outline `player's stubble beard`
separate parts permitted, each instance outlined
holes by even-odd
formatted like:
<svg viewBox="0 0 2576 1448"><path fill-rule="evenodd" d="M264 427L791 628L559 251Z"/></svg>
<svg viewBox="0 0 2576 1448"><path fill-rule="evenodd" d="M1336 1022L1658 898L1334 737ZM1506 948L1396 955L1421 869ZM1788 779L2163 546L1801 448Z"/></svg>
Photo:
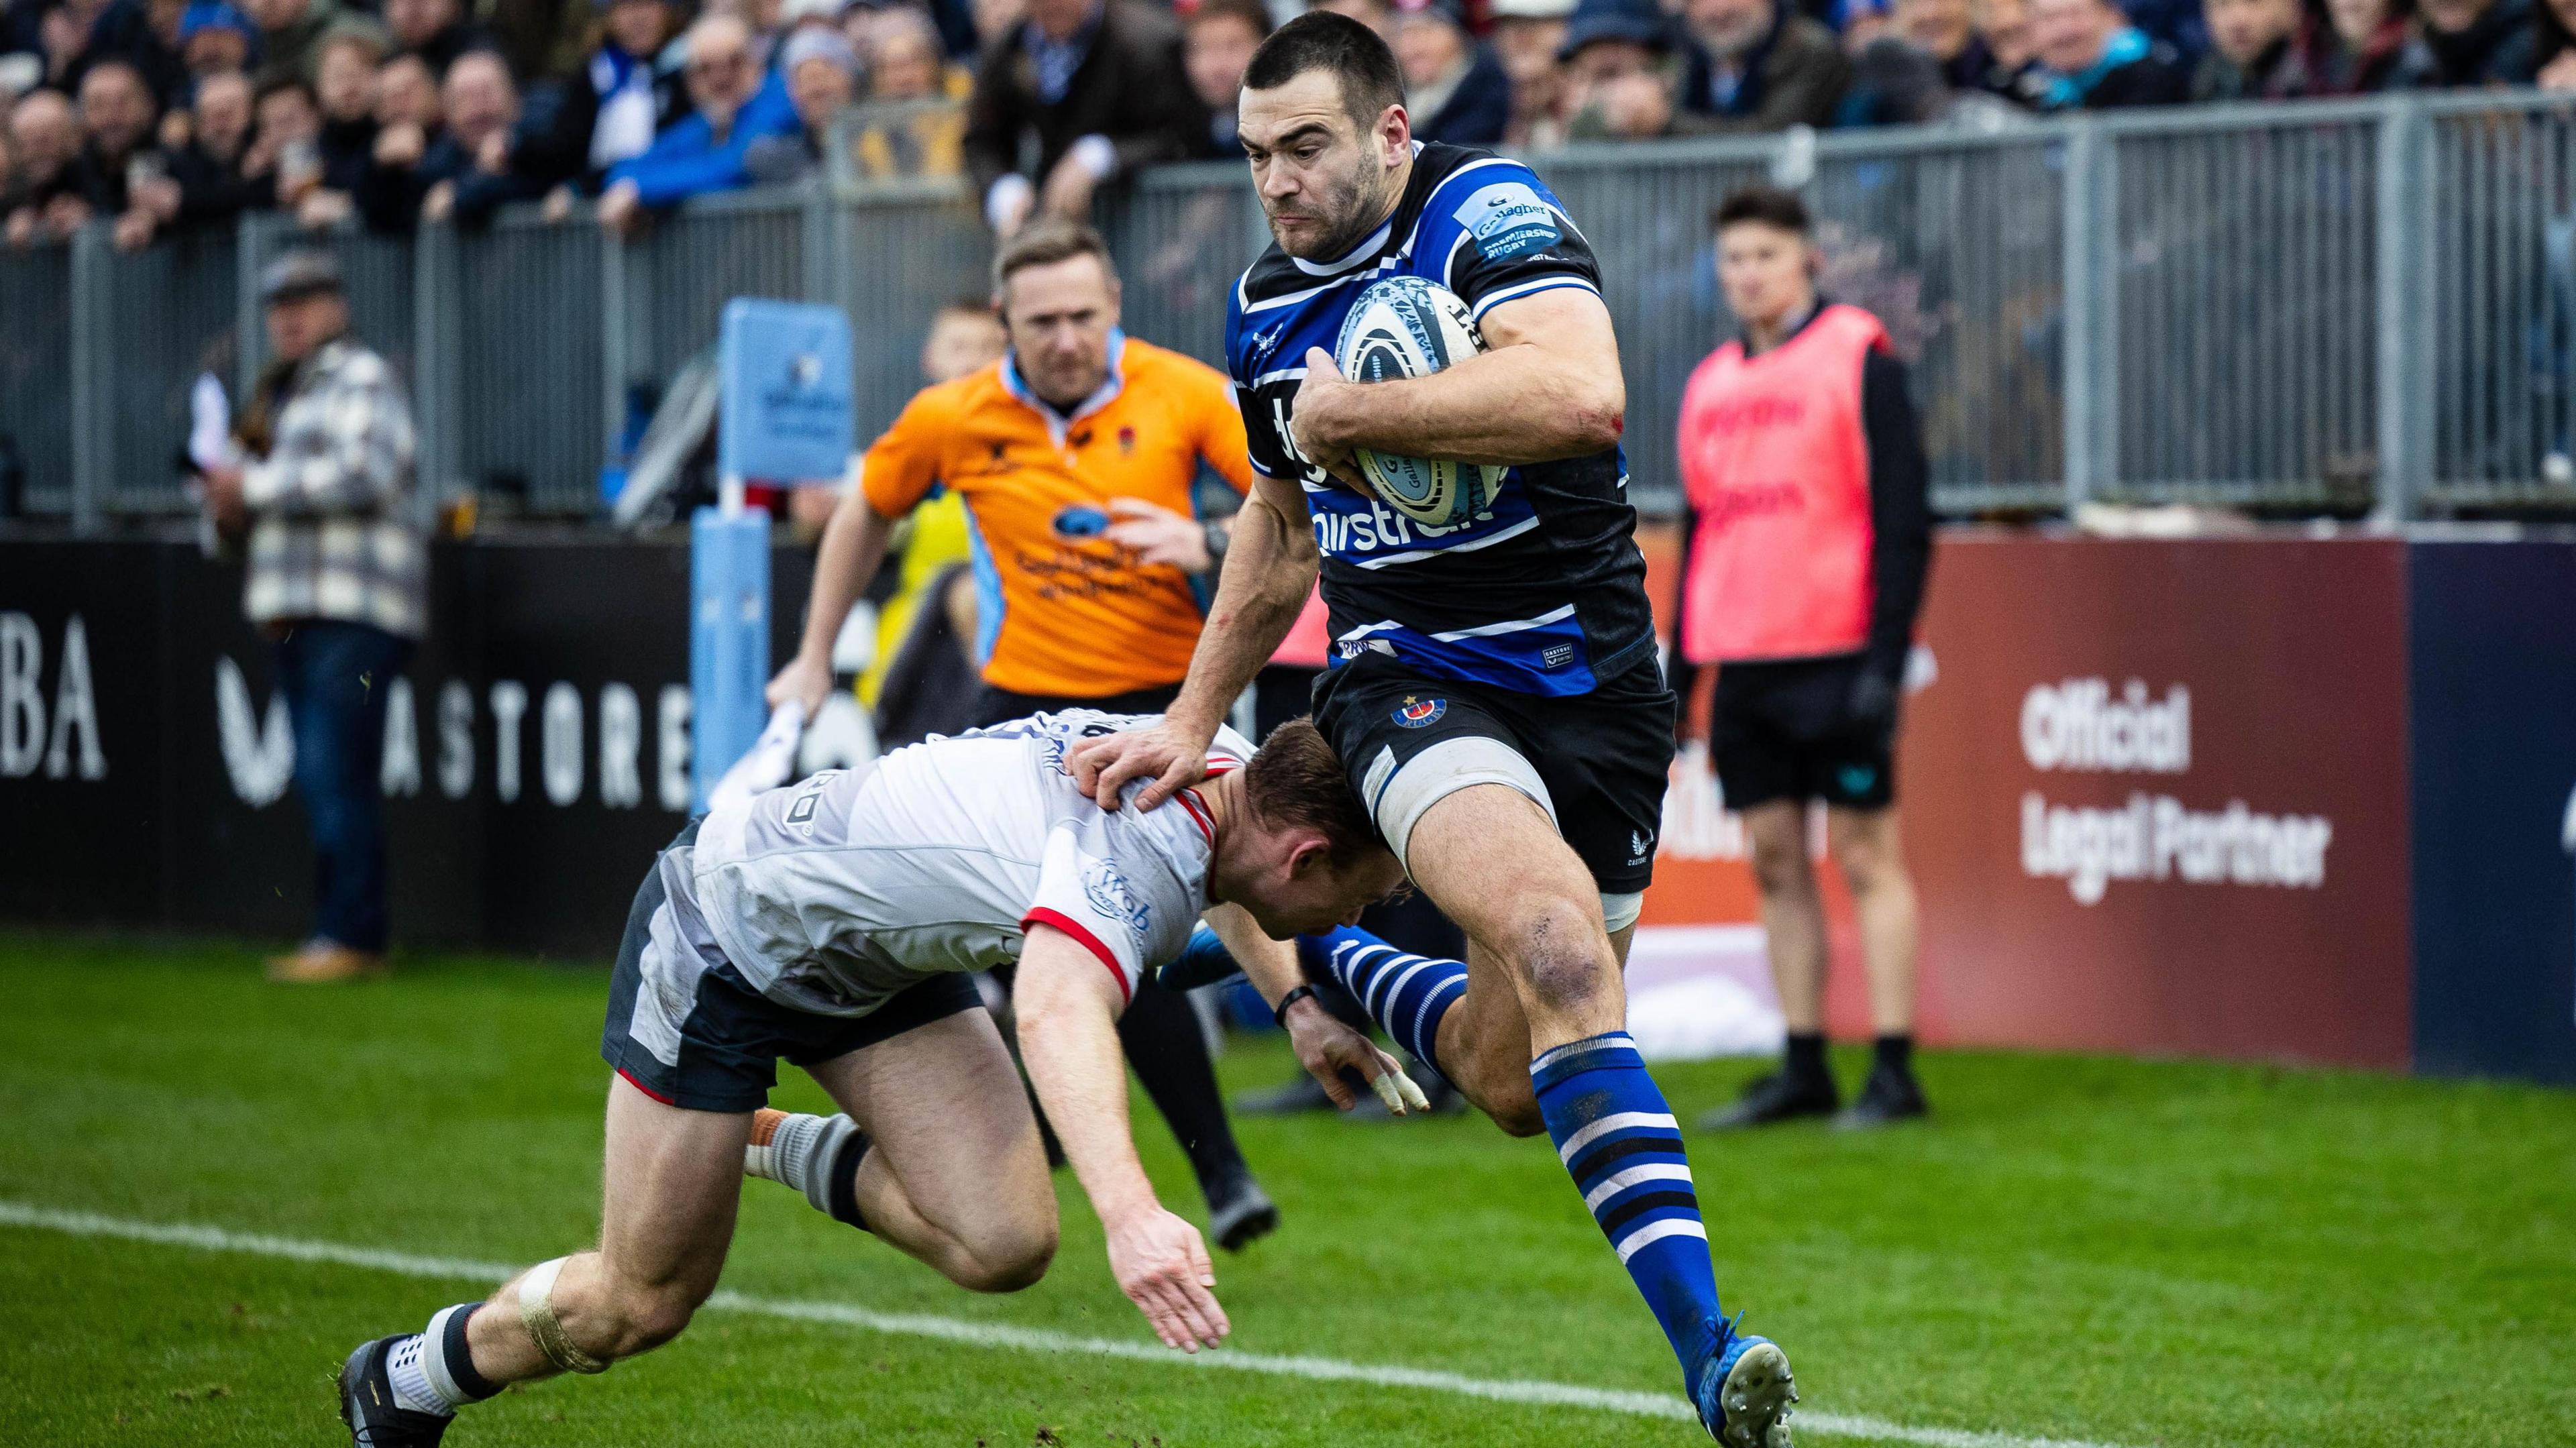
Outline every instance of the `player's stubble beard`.
<svg viewBox="0 0 2576 1448"><path fill-rule="evenodd" d="M1349 174L1333 178L1323 197L1323 206L1301 206L1295 214L1324 221L1327 225L1311 248L1291 248L1283 238L1282 249L1305 260L1327 260L1343 256L1374 230L1393 206L1394 179L1402 171L1385 167L1375 145L1370 147L1358 158ZM1279 238L1273 213L1274 239Z"/></svg>

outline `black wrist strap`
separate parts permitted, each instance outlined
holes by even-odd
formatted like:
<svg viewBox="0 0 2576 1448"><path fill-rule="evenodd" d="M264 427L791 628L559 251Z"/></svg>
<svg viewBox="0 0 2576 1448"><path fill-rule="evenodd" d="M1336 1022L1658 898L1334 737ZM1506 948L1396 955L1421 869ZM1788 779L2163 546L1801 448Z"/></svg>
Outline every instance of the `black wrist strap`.
<svg viewBox="0 0 2576 1448"><path fill-rule="evenodd" d="M1274 1019L1281 1029L1286 1030L1286 1014L1292 1006L1301 1000L1315 997L1317 993L1313 984L1300 984L1283 997L1274 1011Z"/></svg>

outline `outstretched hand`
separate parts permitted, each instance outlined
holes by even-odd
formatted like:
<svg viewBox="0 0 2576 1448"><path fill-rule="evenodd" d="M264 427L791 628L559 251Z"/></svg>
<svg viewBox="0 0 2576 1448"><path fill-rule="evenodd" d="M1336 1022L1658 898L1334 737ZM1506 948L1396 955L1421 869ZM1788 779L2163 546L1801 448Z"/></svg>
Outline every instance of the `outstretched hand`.
<svg viewBox="0 0 2576 1448"><path fill-rule="evenodd" d="M1230 1322L1211 1291L1216 1283L1212 1263L1200 1232L1187 1221L1157 1205L1149 1205L1107 1224L1107 1250L1114 1278L1167 1346L1194 1354L1200 1346L1217 1347L1230 1332Z"/></svg>
<svg viewBox="0 0 2576 1448"><path fill-rule="evenodd" d="M1118 810L1122 788L1132 781L1149 778L1155 781L1134 801L1140 810L1151 810L1206 776L1208 740L1174 723L1167 717L1144 729L1107 735L1084 741L1068 753L1065 765L1077 784L1105 810Z"/></svg>
<svg viewBox="0 0 2576 1448"><path fill-rule="evenodd" d="M1318 1081L1337 1110L1349 1112L1358 1102L1345 1073L1354 1073L1366 1080L1393 1116L1429 1110L1428 1098L1394 1058L1364 1035L1309 1000L1291 1007L1286 1023L1293 1049L1301 1065Z"/></svg>

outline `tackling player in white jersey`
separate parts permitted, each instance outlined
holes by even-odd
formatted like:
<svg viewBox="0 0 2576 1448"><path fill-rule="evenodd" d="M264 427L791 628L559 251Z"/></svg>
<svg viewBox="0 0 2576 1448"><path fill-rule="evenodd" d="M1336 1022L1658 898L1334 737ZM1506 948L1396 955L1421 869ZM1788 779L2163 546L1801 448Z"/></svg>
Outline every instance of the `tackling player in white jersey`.
<svg viewBox="0 0 2576 1448"><path fill-rule="evenodd" d="M716 1287L745 1170L799 1187L817 1207L888 1242L972 1291L1013 1292L1041 1279L1057 1244L1056 1204L1033 1115L969 973L1017 959L1016 1031L1029 1076L1104 1227L1113 1275L1165 1344L1191 1352L1228 1335L1201 1233L1158 1204L1130 1140L1116 1021L1135 988L1206 919L1243 958L1285 957L1287 937L1349 921L1403 881L1328 743L1304 720L1281 726L1258 754L1228 730L1211 747L1209 780L1170 809L1105 813L1063 772L1068 744L1153 720L1069 710L896 751L869 772L832 772L715 809L665 849L638 893L614 975L601 1052L611 1065L600 1245L529 1269L482 1302L443 1308L422 1331L372 1340L351 1353L339 1376L342 1411L359 1448L429 1448L464 1404L554 1372L595 1373L675 1337ZM1301 1061L1346 1105L1345 1070L1418 1102L1393 1059L1330 1017L1304 1012L1291 1033ZM763 1111L780 1056L811 1073L847 1114L826 1119Z"/></svg>

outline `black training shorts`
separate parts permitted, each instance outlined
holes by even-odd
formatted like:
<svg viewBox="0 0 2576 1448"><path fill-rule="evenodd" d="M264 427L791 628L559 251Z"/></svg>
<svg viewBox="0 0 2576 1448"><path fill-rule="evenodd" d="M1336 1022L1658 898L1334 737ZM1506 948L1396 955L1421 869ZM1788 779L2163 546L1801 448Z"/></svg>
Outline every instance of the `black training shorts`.
<svg viewBox="0 0 2576 1448"><path fill-rule="evenodd" d="M1829 805L1864 810L1882 809L1893 803L1893 719L1854 719L1849 704L1866 656L1855 654L1816 659L1722 664L1718 672L1712 704L1711 752L1727 808L1738 811L1775 800L1821 800Z"/></svg>
<svg viewBox="0 0 2576 1448"><path fill-rule="evenodd" d="M1364 653L1319 675L1312 695L1315 722L1334 746L1371 813L1386 828L1380 806L1407 763L1445 741L1475 736L1496 741L1518 754L1533 769L1549 796L1561 835L1576 850L1605 896L1641 892L1651 879L1673 742L1675 700L1650 653L1583 696L1539 696L1433 677L1385 654Z"/></svg>

